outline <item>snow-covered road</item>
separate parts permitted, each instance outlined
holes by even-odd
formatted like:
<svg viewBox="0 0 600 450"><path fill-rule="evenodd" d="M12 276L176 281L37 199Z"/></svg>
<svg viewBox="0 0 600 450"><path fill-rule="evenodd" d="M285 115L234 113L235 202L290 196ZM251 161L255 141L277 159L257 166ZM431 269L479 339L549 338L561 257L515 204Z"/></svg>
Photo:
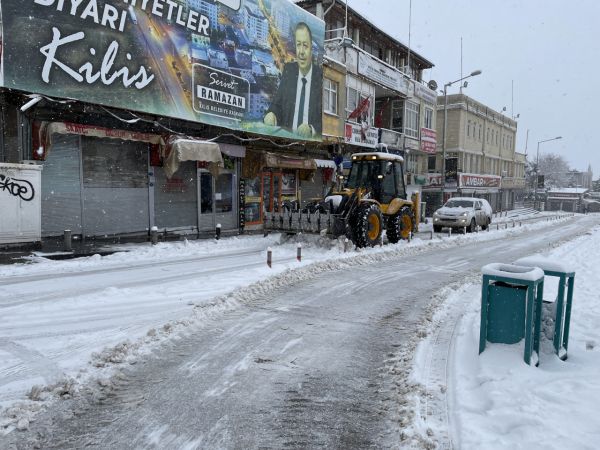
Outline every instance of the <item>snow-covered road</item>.
<svg viewBox="0 0 600 450"><path fill-rule="evenodd" d="M42 447L78 447L83 445L116 448L228 448L329 446L339 448L394 446L401 442L426 445L422 437L408 435L401 428L412 420L407 400L411 387L407 379L413 351L438 300L434 294L442 287L462 279L489 261L511 261L588 230L594 220L577 216L574 220L429 242L416 242L349 255L340 260L339 248L323 250L311 260L326 260L306 267L311 257L305 257L304 269L281 273L287 267L296 267L294 245L280 246L280 283L269 289L246 289L220 314L209 316L181 334L184 339L170 339L150 356L134 358L135 366L124 365L114 378L54 407L52 413L41 413L26 439L41 440ZM79 293L62 305L67 316L69 305L89 304L90 319L80 313L56 326L61 350L75 352L78 333L88 345L75 359L80 361L93 345L83 329L99 321L98 340L120 342L122 335L130 338L165 321L190 316L220 291L209 275L226 271L229 290L265 276L261 249L247 249L233 258L225 254L210 260L210 267L191 269L195 258L180 266L160 260L153 272L148 254L138 268L133 261L120 266L96 268L88 283L99 283L88 289L83 273L77 281ZM33 374L53 375L43 369L54 355L40 344L49 338L18 335L18 329L29 329L22 325L2 330L4 352L18 358L19 353L10 345L44 348L44 353L19 362ZM27 307L41 321L51 293L34 287L50 274L33 276L30 281L15 268L14 280L39 300L19 305L25 298L10 296L4 300L26 320ZM65 370L65 356L56 356L56 370ZM51 316L39 328L50 329L59 317ZM8 380L14 365L0 372ZM186 260L185 245L176 256ZM172 299L180 297L180 306L174 308ZM111 317L120 304L128 305ZM161 297L167 306L161 312ZM109 291L98 290L105 283ZM231 267L244 267L239 273Z"/></svg>

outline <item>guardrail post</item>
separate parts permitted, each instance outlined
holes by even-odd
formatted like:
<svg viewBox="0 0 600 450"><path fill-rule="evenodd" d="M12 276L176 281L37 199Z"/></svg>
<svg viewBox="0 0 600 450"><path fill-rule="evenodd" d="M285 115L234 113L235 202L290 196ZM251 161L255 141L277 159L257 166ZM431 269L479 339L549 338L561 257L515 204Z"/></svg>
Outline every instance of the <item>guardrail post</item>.
<svg viewBox="0 0 600 450"><path fill-rule="evenodd" d="M348 245L349 241L348 238L345 238L344 241L344 253L346 253L348 249Z"/></svg>
<svg viewBox="0 0 600 450"><path fill-rule="evenodd" d="M221 225L219 222L216 226L215 231L215 239L218 240L220 239L221 233Z"/></svg>
<svg viewBox="0 0 600 450"><path fill-rule="evenodd" d="M267 250L267 264L270 269L272 266L272 251L270 247L268 247Z"/></svg>
<svg viewBox="0 0 600 450"><path fill-rule="evenodd" d="M72 251L72 234L71 230L64 230L64 250L68 252Z"/></svg>
<svg viewBox="0 0 600 450"><path fill-rule="evenodd" d="M448 233L448 237L451 237L452 232L452 228L449 228Z"/></svg>
<svg viewBox="0 0 600 450"><path fill-rule="evenodd" d="M152 245L156 245L158 242L158 229L156 226L152 226L154 227L151 227L151 241Z"/></svg>
<svg viewBox="0 0 600 450"><path fill-rule="evenodd" d="M302 254L302 244L300 243L298 243L297 248L297 258L298 262L301 262L302 257L301 252Z"/></svg>

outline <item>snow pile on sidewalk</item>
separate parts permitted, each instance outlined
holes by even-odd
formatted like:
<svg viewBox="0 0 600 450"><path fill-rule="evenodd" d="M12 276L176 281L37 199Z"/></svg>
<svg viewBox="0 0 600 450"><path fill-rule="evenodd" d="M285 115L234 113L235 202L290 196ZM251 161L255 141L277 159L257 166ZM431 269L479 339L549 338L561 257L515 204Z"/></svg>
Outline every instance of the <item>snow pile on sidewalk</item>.
<svg viewBox="0 0 600 450"><path fill-rule="evenodd" d="M454 448L471 449L541 448L546 449L596 449L600 438L600 416L597 411L600 400L600 305L598 294L600 287L598 272L600 265L600 228L590 233L555 249L546 255L576 268L575 287L567 361L561 361L555 354L551 341L543 333L538 367L528 366L523 362L523 341L516 345L488 344L484 352L478 356L480 322L481 276L450 294L434 319L435 325L431 336L420 345L415 362L413 378L421 382L425 380L427 394L417 400L418 405L429 402L441 407L442 411L437 415L422 411L420 420L414 425L420 435L435 435L443 442L448 424ZM436 379L436 374L428 364L438 345L434 339L445 330L450 338L448 363L444 368L446 373ZM556 281L545 287L545 300L555 298L557 290ZM456 324L448 325L456 318L461 318Z"/></svg>

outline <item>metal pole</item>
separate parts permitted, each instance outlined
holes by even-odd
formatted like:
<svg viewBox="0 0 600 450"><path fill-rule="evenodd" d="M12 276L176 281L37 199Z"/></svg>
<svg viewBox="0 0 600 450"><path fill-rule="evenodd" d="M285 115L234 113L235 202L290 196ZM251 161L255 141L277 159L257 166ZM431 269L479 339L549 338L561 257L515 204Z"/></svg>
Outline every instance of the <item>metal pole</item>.
<svg viewBox="0 0 600 450"><path fill-rule="evenodd" d="M445 184L446 176L445 178L446 166L446 144L447 122L447 90L448 84L444 84L444 115L443 130L442 153L442 162L441 185L441 207L444 203L444 196Z"/></svg>
<svg viewBox="0 0 600 450"><path fill-rule="evenodd" d="M72 231L70 230L64 230L64 251L69 252L73 251L72 250Z"/></svg>
<svg viewBox="0 0 600 450"><path fill-rule="evenodd" d="M538 175L539 167L539 148L540 142L537 143L536 162L535 172L534 187L534 209L537 210L537 202L538 204L537 197Z"/></svg>

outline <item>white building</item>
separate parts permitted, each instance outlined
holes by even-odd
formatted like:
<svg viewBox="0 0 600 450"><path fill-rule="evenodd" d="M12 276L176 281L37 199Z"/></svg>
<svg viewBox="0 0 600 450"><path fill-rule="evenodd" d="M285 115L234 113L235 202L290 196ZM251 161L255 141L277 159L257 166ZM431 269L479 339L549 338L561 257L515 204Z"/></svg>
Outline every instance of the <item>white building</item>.
<svg viewBox="0 0 600 450"><path fill-rule="evenodd" d="M246 3L242 12L246 35L250 43L262 47L266 47L269 30L269 25L268 21L260 10L254 4Z"/></svg>
<svg viewBox="0 0 600 450"><path fill-rule="evenodd" d="M273 4L272 6L271 13L273 21L279 32L282 38L287 39L291 38L291 20L289 15L287 11L278 4Z"/></svg>
<svg viewBox="0 0 600 450"><path fill-rule="evenodd" d="M188 0L188 4L189 8L194 10L200 13L209 18L210 22L210 28L214 29L218 28L218 9L217 5L213 1L201 0Z"/></svg>

